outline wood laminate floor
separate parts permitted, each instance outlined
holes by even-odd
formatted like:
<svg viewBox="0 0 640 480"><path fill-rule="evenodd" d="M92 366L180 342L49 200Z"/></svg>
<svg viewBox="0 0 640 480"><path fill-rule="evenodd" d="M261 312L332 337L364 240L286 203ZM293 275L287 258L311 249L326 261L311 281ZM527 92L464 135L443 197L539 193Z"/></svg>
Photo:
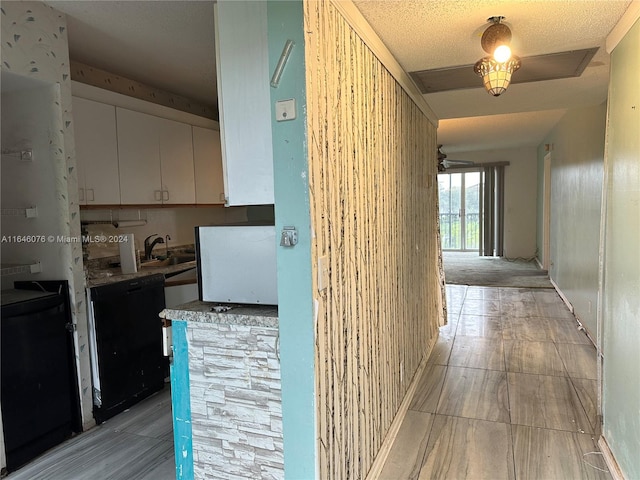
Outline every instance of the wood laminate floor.
<svg viewBox="0 0 640 480"><path fill-rule="evenodd" d="M432 479L472 480L487 479L546 480L611 479L597 444L596 401L596 351L587 336L579 330L576 320L554 290L447 285L449 324L440 329L440 336L419 382L410 406L380 477L387 480Z"/></svg>
<svg viewBox="0 0 640 480"><path fill-rule="evenodd" d="M596 352L586 335L579 331L574 318L554 290L447 285L449 324L441 329L439 339L428 361L407 414L380 477L387 480L430 479L480 480L485 479L550 480L611 479L597 445ZM164 390L99 426L70 440L46 453L28 465L8 476L8 480L175 480L170 393L168 385Z"/></svg>
<svg viewBox="0 0 640 480"><path fill-rule="evenodd" d="M162 390L113 418L90 430L74 437L42 455L17 471L9 474L6 480L172 480L176 479L175 468L170 389L168 385Z"/></svg>

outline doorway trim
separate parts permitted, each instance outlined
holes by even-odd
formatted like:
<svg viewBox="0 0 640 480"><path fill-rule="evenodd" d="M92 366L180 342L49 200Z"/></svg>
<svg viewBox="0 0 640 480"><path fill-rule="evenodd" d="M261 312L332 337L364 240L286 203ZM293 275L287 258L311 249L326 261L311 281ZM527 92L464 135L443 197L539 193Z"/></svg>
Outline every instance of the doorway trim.
<svg viewBox="0 0 640 480"><path fill-rule="evenodd" d="M482 194L484 187L484 178L483 169L477 166L470 168L455 168L443 173L439 173L437 177L447 176L449 180L449 185L451 188L452 180L452 175L460 175L460 194L459 203L460 207L457 213L448 211L449 219L448 225L451 225L451 215L457 215L460 224L459 237L460 248L448 248L442 247L442 251L463 252L479 252L482 244L483 227L482 223L483 213L483 199ZM471 212L478 215L478 229L476 243L476 247L470 249L467 234L468 225L467 210L467 174L478 173L478 212ZM440 230L445 222L440 221ZM442 216L443 212L439 209L439 215Z"/></svg>
<svg viewBox="0 0 640 480"><path fill-rule="evenodd" d="M550 239L551 205L551 152L548 152L544 158L543 196L543 212L542 225L543 229L542 268L548 271L550 267Z"/></svg>

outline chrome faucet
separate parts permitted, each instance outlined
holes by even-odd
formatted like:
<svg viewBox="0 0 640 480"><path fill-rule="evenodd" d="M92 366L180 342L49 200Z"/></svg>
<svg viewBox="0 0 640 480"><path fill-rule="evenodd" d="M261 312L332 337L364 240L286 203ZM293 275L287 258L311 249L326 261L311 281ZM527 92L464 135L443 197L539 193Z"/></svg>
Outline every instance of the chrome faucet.
<svg viewBox="0 0 640 480"><path fill-rule="evenodd" d="M152 258L152 251L155 245L159 243L165 243L164 239L161 237L156 238L151 242L148 241L153 237L159 235L157 234L153 234L144 239L145 260L151 260Z"/></svg>
<svg viewBox="0 0 640 480"><path fill-rule="evenodd" d="M169 236L168 233L165 237L165 242L166 258L169 258L169 240L171 240L170 234Z"/></svg>

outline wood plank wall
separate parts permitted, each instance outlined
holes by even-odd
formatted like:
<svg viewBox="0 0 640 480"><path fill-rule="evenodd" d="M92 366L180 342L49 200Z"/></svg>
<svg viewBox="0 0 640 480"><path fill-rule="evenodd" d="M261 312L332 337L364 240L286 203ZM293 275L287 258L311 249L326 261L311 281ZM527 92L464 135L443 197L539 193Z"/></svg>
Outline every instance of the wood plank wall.
<svg viewBox="0 0 640 480"><path fill-rule="evenodd" d="M313 229L312 256L315 260L314 290L318 303L316 342L316 364L320 474L321 479L364 479L377 454L415 372L437 334L443 310L437 206L436 129L329 1L310 0L304 3L305 24L310 202ZM326 256L329 264L328 289L318 292L317 258ZM401 381L401 362L405 373Z"/></svg>

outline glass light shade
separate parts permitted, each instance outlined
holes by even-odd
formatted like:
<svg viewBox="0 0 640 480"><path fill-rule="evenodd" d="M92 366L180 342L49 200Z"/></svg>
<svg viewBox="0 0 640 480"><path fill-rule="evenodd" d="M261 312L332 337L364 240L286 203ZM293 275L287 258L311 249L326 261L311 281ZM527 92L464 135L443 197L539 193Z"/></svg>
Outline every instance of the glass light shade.
<svg viewBox="0 0 640 480"><path fill-rule="evenodd" d="M511 55L511 50L509 46L507 45L499 45L495 50L493 54L494 59L499 63L503 63L510 59Z"/></svg>
<svg viewBox="0 0 640 480"><path fill-rule="evenodd" d="M502 63L498 62L491 57L484 57L474 65L474 72L478 75L482 77L484 86L488 93L494 96L498 96L505 92L511 81L512 73L519 69L521 63L519 57L513 56L512 58Z"/></svg>

